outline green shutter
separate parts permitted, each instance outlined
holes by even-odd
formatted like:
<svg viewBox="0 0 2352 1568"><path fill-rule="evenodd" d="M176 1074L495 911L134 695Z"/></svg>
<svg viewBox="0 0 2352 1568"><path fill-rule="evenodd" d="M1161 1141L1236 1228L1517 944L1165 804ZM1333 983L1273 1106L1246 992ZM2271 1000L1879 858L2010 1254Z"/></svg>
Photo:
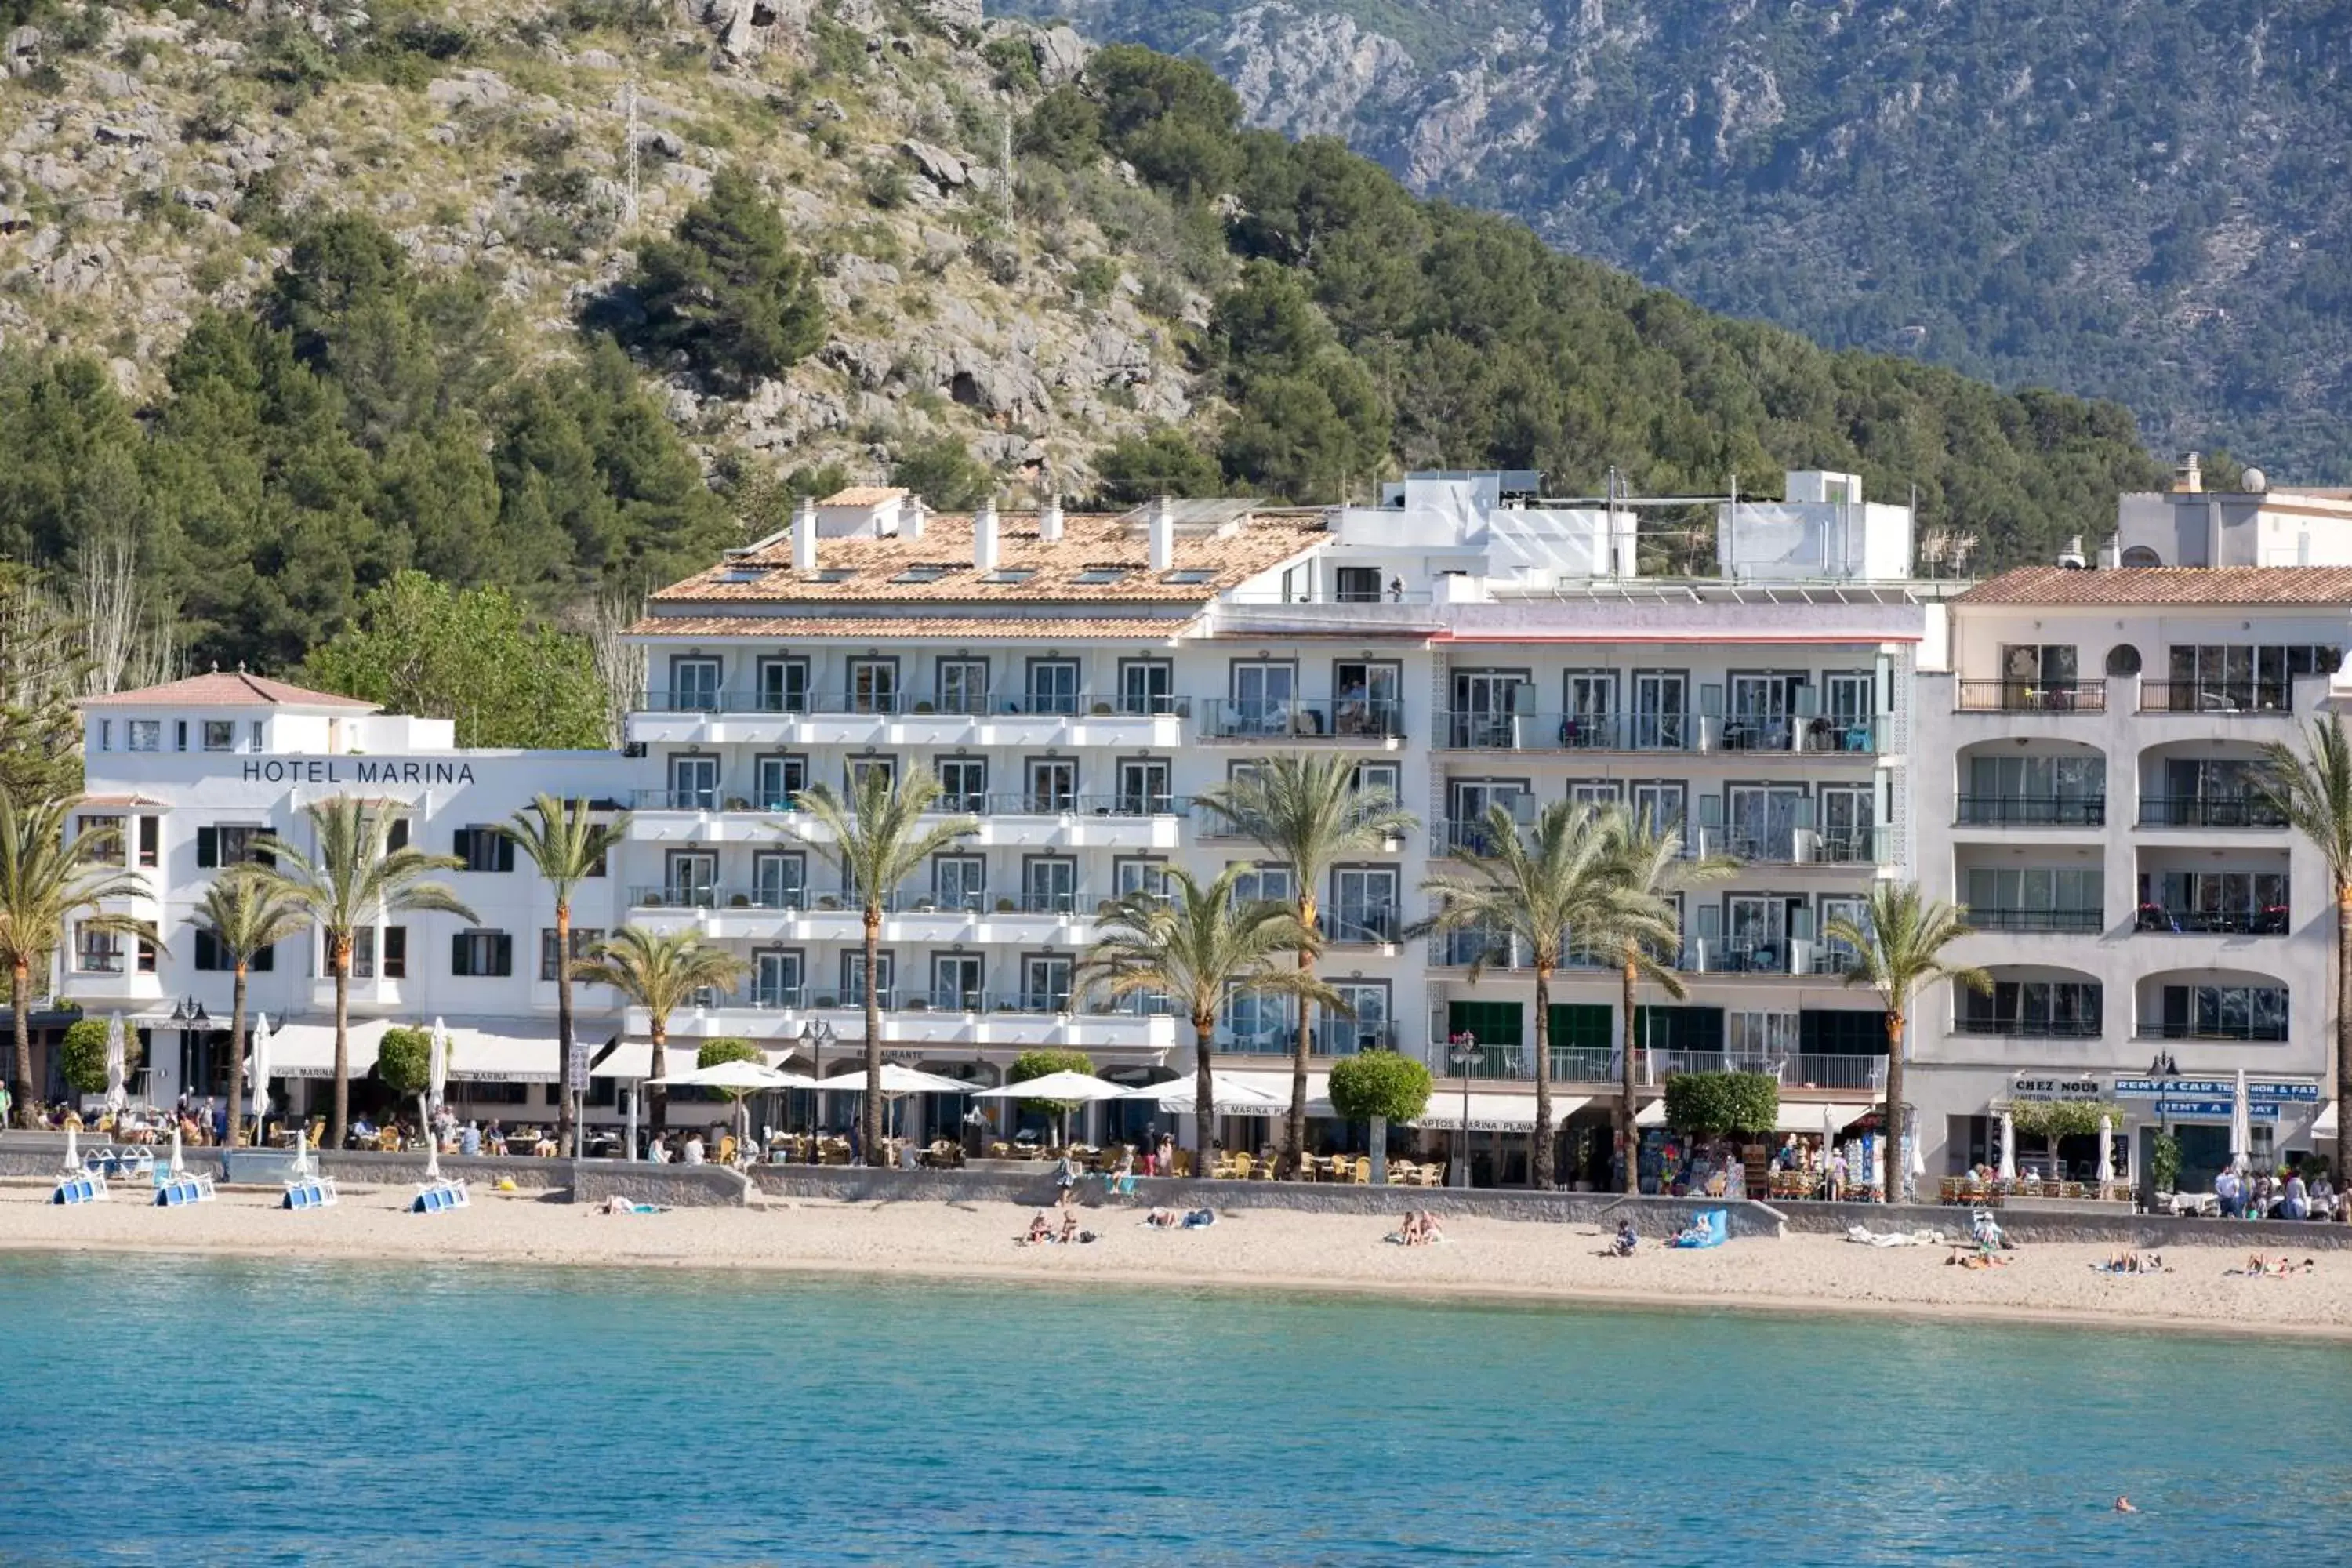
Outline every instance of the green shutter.
<svg viewBox="0 0 2352 1568"><path fill-rule="evenodd" d="M1481 1046L1517 1047L1524 1043L1524 1006L1517 1002L1448 1002L1448 1036L1468 1032L1474 1034Z"/></svg>
<svg viewBox="0 0 2352 1568"><path fill-rule="evenodd" d="M1603 1004L1553 1004L1549 1010L1549 1045L1556 1050L1573 1047L1613 1048L1614 1008Z"/></svg>

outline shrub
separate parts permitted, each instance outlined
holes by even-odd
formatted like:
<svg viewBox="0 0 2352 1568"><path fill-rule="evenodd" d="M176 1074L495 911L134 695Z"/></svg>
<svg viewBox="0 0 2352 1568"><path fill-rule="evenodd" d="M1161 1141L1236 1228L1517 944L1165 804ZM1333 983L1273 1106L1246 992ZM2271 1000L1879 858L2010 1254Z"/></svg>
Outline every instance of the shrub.
<svg viewBox="0 0 2352 1568"><path fill-rule="evenodd" d="M1133 506L1163 495L1177 498L1215 496L1223 491L1222 475L1215 460L1199 449L1182 431L1164 424L1145 434L1127 436L1095 455L1101 500L1116 506Z"/></svg>
<svg viewBox="0 0 2352 1568"><path fill-rule="evenodd" d="M707 1068L730 1062L744 1061L760 1062L762 1054L747 1039L737 1037L719 1037L703 1042L698 1052L697 1069Z"/></svg>
<svg viewBox="0 0 2352 1568"><path fill-rule="evenodd" d="M61 1044L61 1068L67 1085L80 1094L99 1093L107 1088L106 1053L107 1024L98 1019L83 1018L68 1026Z"/></svg>
<svg viewBox="0 0 2352 1568"><path fill-rule="evenodd" d="M892 482L914 492L933 507L956 511L974 505L988 493L995 479L991 469L971 456L961 441L950 436L908 444L901 448L891 468Z"/></svg>
<svg viewBox="0 0 2352 1568"><path fill-rule="evenodd" d="M385 1031L379 1047L374 1076L385 1088L397 1096L406 1098L421 1092L428 1087L431 1043L429 1033L420 1028L396 1027Z"/></svg>
<svg viewBox="0 0 2352 1568"><path fill-rule="evenodd" d="M1433 1074L1423 1062L1391 1051L1373 1050L1335 1061L1329 1072L1328 1095L1334 1109L1350 1121L1368 1121L1380 1117L1392 1122L1409 1121L1423 1113L1433 1089Z"/></svg>
<svg viewBox="0 0 2352 1568"><path fill-rule="evenodd" d="M1731 1132L1763 1132L1771 1131L1779 1116L1778 1081L1769 1074L1736 1072L1673 1073L1666 1079L1664 1099L1667 1123L1677 1131L1697 1137L1711 1137Z"/></svg>

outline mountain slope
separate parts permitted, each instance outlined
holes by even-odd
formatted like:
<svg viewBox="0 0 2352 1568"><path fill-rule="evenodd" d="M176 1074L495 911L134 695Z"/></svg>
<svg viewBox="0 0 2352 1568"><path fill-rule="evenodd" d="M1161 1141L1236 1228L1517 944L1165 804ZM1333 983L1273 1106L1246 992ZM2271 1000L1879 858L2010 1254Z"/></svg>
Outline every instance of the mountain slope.
<svg viewBox="0 0 2352 1568"><path fill-rule="evenodd" d="M1614 263L1715 309L1765 317L1829 343L1918 354L2007 384L2044 384L2131 404L2159 446L2223 446L2300 479L2352 479L2352 10L2341 0L1996 0L1895 8L1846 0L1778 5L1698 0L1013 0L1005 8L1067 13L1090 37L1131 38L1207 59L1238 88L1254 123L1344 137L1422 190L1522 216L1555 244Z"/></svg>

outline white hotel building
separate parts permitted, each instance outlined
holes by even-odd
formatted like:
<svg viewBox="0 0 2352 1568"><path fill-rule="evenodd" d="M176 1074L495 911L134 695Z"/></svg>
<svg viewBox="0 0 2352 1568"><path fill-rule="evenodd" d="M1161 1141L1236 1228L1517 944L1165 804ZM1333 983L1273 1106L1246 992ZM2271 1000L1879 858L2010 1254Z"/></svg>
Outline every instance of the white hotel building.
<svg viewBox="0 0 2352 1568"><path fill-rule="evenodd" d="M1643 1079L1683 1067L1756 1066L1780 1074L1792 1131L1864 1117L1885 1068L1880 1013L1819 932L1878 879L1917 878L1948 896L2051 900L1985 872L2095 866L2097 929L1988 931L1982 963L2071 966L2151 1012L2108 1005L2094 1035L1978 1033L1938 997L1920 1005L1915 1094L1937 1159L1959 1164L1978 1119L2026 1072L2114 1073L2148 1059L2126 1019L2169 1016L2168 982L2117 966L2169 942L2163 972L2270 976L2293 992L2286 1042L2261 1044L2265 1070L2318 1072L2324 986L2279 972L2326 912L2305 871L2291 886L2294 934L2145 936L2131 928L2137 878L2189 874L2210 833L2140 830L2118 811L2090 824L1966 823L1978 793L2038 799L2088 786L2009 777L2010 758L2096 751L2113 770L2239 755L2262 717L2221 723L2217 752L2171 710L2053 711L2039 693L2018 711L2018 647L2074 643L2099 661L2116 638L2003 630L2057 613L1911 580L1908 509L1865 503L1851 476L1790 473L1784 502L1718 505L1715 576L1642 576L1630 506L1538 499L1534 474L1413 475L1375 506L1309 512L1185 501L1113 517L1039 511L933 516L898 490L852 489L803 510L790 528L654 596L639 626L651 676L625 753L457 752L448 727L242 676L212 675L87 706L88 817L121 817L168 952L78 934L63 958L59 994L148 1031L151 1098L222 1085L229 978L186 922L205 881L259 830L294 833L302 803L352 789L407 804L415 843L467 859L449 879L480 919L413 915L378 929L353 992L355 1070L389 1024L444 1018L458 1037L451 1099L476 1114L543 1120L554 1099L552 911L543 884L484 832L542 790L629 809L627 841L574 907L581 931L687 926L743 955L746 982L671 1021L677 1045L735 1035L832 1070L861 1048L864 973L858 915L791 796L876 768L929 767L980 830L891 895L877 976L888 1055L983 1084L1026 1047L1073 1047L1131 1080L1190 1069L1188 1030L1150 1007L1105 1008L1070 985L1102 903L1177 863L1205 875L1254 854L1189 804L1272 749L1338 750L1422 817L1423 828L1332 874L1322 970L1355 1009L1317 1024L1325 1058L1383 1045L1428 1059L1441 1084L1423 1129L1442 1142L1467 1109L1478 1179L1522 1180L1531 1110L1532 976L1505 966L1469 981L1465 943L1402 940L1426 909L1421 881L1469 839L1487 805L1612 798L1685 820L1696 842L1742 858L1737 877L1688 896L1683 1001L1643 998ZM1556 982L1552 1038L1567 1174L1606 1179L1618 983L1597 969ZM254 979L253 1000L278 1026L280 1070L313 1081L328 1071L331 994L314 941L293 941ZM593 1047L592 1115L614 1118L614 1089L646 1073L645 1018L583 987L580 1032ZM1218 1067L1285 1094L1292 1025L1280 1005L1241 1004L1220 1024ZM2302 864L2284 832L2231 830L2236 876ZM2240 1060L2254 1047L2181 1037L2182 1073ZM2305 647L2343 646L2343 607L2306 616ZM2151 666L2172 657L2159 626L2136 637ZM193 999L214 1032L173 1035ZM2196 906L2206 882L2150 883ZM2214 1008L2269 1008L2239 987Z"/></svg>

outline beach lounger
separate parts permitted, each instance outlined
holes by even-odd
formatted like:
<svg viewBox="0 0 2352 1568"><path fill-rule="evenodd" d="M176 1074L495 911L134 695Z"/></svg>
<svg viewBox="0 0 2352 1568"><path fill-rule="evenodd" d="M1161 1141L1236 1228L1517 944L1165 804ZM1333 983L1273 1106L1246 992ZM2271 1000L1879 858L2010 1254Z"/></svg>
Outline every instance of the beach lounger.
<svg viewBox="0 0 2352 1568"><path fill-rule="evenodd" d="M1672 1238L1667 1245L1680 1249L1705 1249L1724 1246L1728 1240L1727 1211L1709 1209L1696 1217L1705 1229L1703 1234Z"/></svg>
<svg viewBox="0 0 2352 1568"><path fill-rule="evenodd" d="M306 1175L299 1180L287 1182L282 1206L289 1210L307 1210L338 1205L340 1193L331 1178Z"/></svg>
<svg viewBox="0 0 2352 1568"><path fill-rule="evenodd" d="M65 1205L83 1204L104 1199L108 1191L104 1176L84 1170L77 1173L69 1173L60 1178L52 1194L50 1204Z"/></svg>
<svg viewBox="0 0 2352 1568"><path fill-rule="evenodd" d="M215 1200L214 1179L208 1174L184 1173L175 1176L169 1176L154 1184L153 1206L176 1207Z"/></svg>
<svg viewBox="0 0 2352 1568"><path fill-rule="evenodd" d="M423 1214L439 1213L470 1206L469 1196L464 1181L448 1180L422 1185L411 1204L409 1212Z"/></svg>

